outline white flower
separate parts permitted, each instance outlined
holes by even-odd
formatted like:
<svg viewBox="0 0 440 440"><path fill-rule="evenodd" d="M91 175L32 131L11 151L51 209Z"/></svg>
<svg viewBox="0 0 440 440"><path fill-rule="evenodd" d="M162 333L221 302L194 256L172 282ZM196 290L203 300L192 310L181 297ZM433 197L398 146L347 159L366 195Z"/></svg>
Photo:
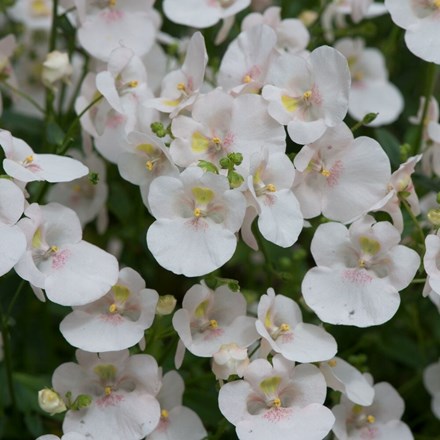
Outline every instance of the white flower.
<svg viewBox="0 0 440 440"><path fill-rule="evenodd" d="M81 305L92 302L101 297L116 283L118 275L118 264L115 257L95 246L82 240L82 231L79 219L73 210L56 203L40 206L34 203L27 208L25 212L26 217L19 221L18 225L23 231L27 240L27 250L14 267L18 275L28 281L36 287L44 289L49 299L59 304L66 305Z"/></svg>
<svg viewBox="0 0 440 440"><path fill-rule="evenodd" d="M431 364L424 370L423 375L423 382L425 387L431 396L432 396L431 407L434 414L440 420L440 360L438 362Z"/></svg>
<svg viewBox="0 0 440 440"><path fill-rule="evenodd" d="M388 222L377 222L369 215L351 224L349 229L338 223L328 223L320 225L317 229L311 244L311 252L318 266L309 270L304 278L302 285L302 292L306 302L324 322L362 327L382 324L392 318L399 306L400 300L398 292L408 286L419 267L420 258L415 251L400 244L400 232Z"/></svg>
<svg viewBox="0 0 440 440"><path fill-rule="evenodd" d="M350 75L346 59L336 50L328 46L321 46L313 51L308 59L286 53L281 56L271 65L271 69L268 75L268 84L263 89L262 95L269 103L268 111L271 116L281 124L286 125L289 136L295 143L304 144L313 142L323 135L327 127L333 127L341 123L347 112L350 83Z"/></svg>
<svg viewBox="0 0 440 440"><path fill-rule="evenodd" d="M226 176L203 172L199 167L189 167L178 177L160 176L153 181L150 187L148 200L152 215L157 219L147 231L147 246L161 266L177 274L183 274L188 277L204 275L220 267L230 259L235 251L237 243L236 233L241 227L245 212L245 199L239 191L230 189Z"/></svg>
<svg viewBox="0 0 440 440"><path fill-rule="evenodd" d="M245 371L244 379L227 383L219 391L219 408L228 421L235 425L237 435L240 440L265 440L269 438L275 440L319 440L324 438L330 430L334 422L334 418L330 410L323 405L326 393L326 386L323 376L315 366L308 364L303 364L295 367L293 363L285 360L279 354L272 359L273 367L267 360L261 359L254 360Z"/></svg>
<svg viewBox="0 0 440 440"><path fill-rule="evenodd" d="M391 15L392 20L400 27L406 30L405 35L405 41L410 51L424 60L440 64L440 34L438 31L440 24L440 2L437 0L425 0L421 1L407 0L385 0L385 5Z"/></svg>

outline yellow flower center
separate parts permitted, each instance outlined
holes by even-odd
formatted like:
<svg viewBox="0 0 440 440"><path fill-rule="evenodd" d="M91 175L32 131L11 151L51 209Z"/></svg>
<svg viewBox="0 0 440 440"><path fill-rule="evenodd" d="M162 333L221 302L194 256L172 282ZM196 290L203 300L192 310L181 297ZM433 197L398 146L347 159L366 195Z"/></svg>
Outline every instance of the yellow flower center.
<svg viewBox="0 0 440 440"><path fill-rule="evenodd" d="M108 3L109 7L115 7L117 2L116 0L108 0Z"/></svg>
<svg viewBox="0 0 440 440"><path fill-rule="evenodd" d="M274 399L273 400L272 405L274 406L272 407L280 408L281 406L281 401L278 397Z"/></svg>
<svg viewBox="0 0 440 440"><path fill-rule="evenodd" d="M277 190L275 185L273 184L269 184L267 185L266 186L266 190L270 192L276 192L276 190Z"/></svg>
<svg viewBox="0 0 440 440"><path fill-rule="evenodd" d="M219 144L221 143L221 139L220 138L216 136L217 137L213 137L212 140L213 143L218 145Z"/></svg>
<svg viewBox="0 0 440 440"><path fill-rule="evenodd" d="M313 91L309 90L305 92L304 91L303 98L305 100L309 100L312 96L312 92Z"/></svg>
<svg viewBox="0 0 440 440"><path fill-rule="evenodd" d="M434 0L433 2L435 7L439 8L440 10L440 0Z"/></svg>
<svg viewBox="0 0 440 440"><path fill-rule="evenodd" d="M161 417L165 419L167 419L169 416L169 414L167 410L166 409L162 409L161 412Z"/></svg>
<svg viewBox="0 0 440 440"><path fill-rule="evenodd" d="M128 85L130 88L134 88L138 86L139 82L136 80L132 80L128 82Z"/></svg>
<svg viewBox="0 0 440 440"><path fill-rule="evenodd" d="M209 325L211 329L217 329L218 327L218 323L215 319L211 319L209 322Z"/></svg>
<svg viewBox="0 0 440 440"><path fill-rule="evenodd" d="M107 386L104 388L104 392L106 396L109 396L112 392L112 388L111 386Z"/></svg>
<svg viewBox="0 0 440 440"><path fill-rule="evenodd" d="M195 208L193 212L194 216L197 218L199 218L202 214L202 212L200 208Z"/></svg>
<svg viewBox="0 0 440 440"><path fill-rule="evenodd" d="M109 313L113 314L117 312L117 307L115 303L112 303L108 308Z"/></svg>
<svg viewBox="0 0 440 440"><path fill-rule="evenodd" d="M150 160L148 160L145 165L146 169L150 171L152 171L154 166L154 163Z"/></svg>
<svg viewBox="0 0 440 440"><path fill-rule="evenodd" d="M58 252L59 248L55 245L53 245L50 247L50 251L54 253Z"/></svg>
<svg viewBox="0 0 440 440"><path fill-rule="evenodd" d="M283 322L280 326L280 331L282 332L286 332L290 330L290 326L288 324L284 323Z"/></svg>
<svg viewBox="0 0 440 440"><path fill-rule="evenodd" d="M243 82L247 84L251 82L252 81L252 77L249 75L245 75L243 78Z"/></svg>
<svg viewBox="0 0 440 440"><path fill-rule="evenodd" d="M368 415L367 418L367 422L371 424L375 423L375 417L372 415Z"/></svg>
<svg viewBox="0 0 440 440"><path fill-rule="evenodd" d="M337 365L337 361L335 359L331 359L333 360L330 360L327 362L330 367L335 367Z"/></svg>
<svg viewBox="0 0 440 440"><path fill-rule="evenodd" d="M320 173L325 177L329 177L331 174L331 172L327 169L322 169Z"/></svg>
<svg viewBox="0 0 440 440"><path fill-rule="evenodd" d="M177 90L185 92L186 91L186 87L184 83L181 82L177 84Z"/></svg>

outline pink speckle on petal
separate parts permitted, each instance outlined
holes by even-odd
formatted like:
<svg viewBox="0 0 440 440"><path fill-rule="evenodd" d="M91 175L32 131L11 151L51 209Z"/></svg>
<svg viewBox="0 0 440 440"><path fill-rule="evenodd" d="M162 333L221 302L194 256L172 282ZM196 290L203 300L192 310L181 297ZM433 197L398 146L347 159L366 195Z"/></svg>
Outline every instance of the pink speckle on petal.
<svg viewBox="0 0 440 440"><path fill-rule="evenodd" d="M215 328L217 329L209 329L204 332L204 337L202 338L206 341L215 339L219 337L224 334L224 329L220 328Z"/></svg>
<svg viewBox="0 0 440 440"><path fill-rule="evenodd" d="M235 137L233 133L228 131L223 140L223 146L225 149L229 149L233 143L234 141L234 137Z"/></svg>
<svg viewBox="0 0 440 440"><path fill-rule="evenodd" d="M318 88L315 83L312 87L312 100L313 104L317 105L321 105L322 103L322 97Z"/></svg>
<svg viewBox="0 0 440 440"><path fill-rule="evenodd" d="M203 219L194 217L189 220L185 222L185 225L190 227L192 229L198 231L204 231L208 229L208 223L204 220Z"/></svg>
<svg viewBox="0 0 440 440"><path fill-rule="evenodd" d="M276 201L276 197L274 195L266 193L265 195L264 193L263 201L264 205L268 206L270 207L274 205Z"/></svg>
<svg viewBox="0 0 440 440"><path fill-rule="evenodd" d="M96 404L98 407L107 408L105 407L115 406L117 405L124 400L124 396L114 393L112 393L107 396L104 396L96 400Z"/></svg>
<svg viewBox="0 0 440 440"><path fill-rule="evenodd" d="M65 249L55 253L52 259L52 269L58 270L62 268L63 268L66 263L69 256L70 256L70 251L67 249Z"/></svg>
<svg viewBox="0 0 440 440"><path fill-rule="evenodd" d="M372 440L376 438L379 433L379 431L377 428L373 427L365 427L361 429L361 438L364 440Z"/></svg>
<svg viewBox="0 0 440 440"><path fill-rule="evenodd" d="M278 343L278 341L282 343L288 343L292 341L293 341L294 337L293 332L286 332L282 333L278 336L277 341Z"/></svg>
<svg viewBox="0 0 440 440"><path fill-rule="evenodd" d="M124 16L124 11L120 10L112 9L107 9L109 10L105 10L100 13L101 17L105 20L106 23L113 23L121 20Z"/></svg>
<svg viewBox="0 0 440 440"><path fill-rule="evenodd" d="M125 116L124 116L120 114L114 114L113 116L109 117L106 123L107 127L109 127L115 129L120 125L125 122Z"/></svg>
<svg viewBox="0 0 440 440"><path fill-rule="evenodd" d="M344 169L343 164L341 160L337 160L334 164L329 171L330 171L330 175L327 178L327 182L328 186L333 187L338 183L343 170Z"/></svg>
<svg viewBox="0 0 440 440"><path fill-rule="evenodd" d="M117 314L102 314L100 315L100 319L115 326L119 325L124 322L124 321L123 317L119 314L115 313Z"/></svg>
<svg viewBox="0 0 440 440"><path fill-rule="evenodd" d="M348 269L344 271L342 275L343 279L351 283L356 284L366 284L371 282L373 278L373 277L368 274L364 269L358 270L360 269Z"/></svg>
<svg viewBox="0 0 440 440"><path fill-rule="evenodd" d="M157 426L155 431L158 432L165 432L168 428L169 423L169 419L167 418L161 417L159 422L158 426Z"/></svg>
<svg viewBox="0 0 440 440"><path fill-rule="evenodd" d="M264 413L263 418L271 422L276 423L281 422L279 421L284 420L290 418L290 417L292 413L292 409L291 408L287 408L279 407L281 408L273 407Z"/></svg>
<svg viewBox="0 0 440 440"><path fill-rule="evenodd" d="M29 163L31 164L26 165L26 169L27 169L32 172L38 172L42 170L42 169L38 164L34 163Z"/></svg>

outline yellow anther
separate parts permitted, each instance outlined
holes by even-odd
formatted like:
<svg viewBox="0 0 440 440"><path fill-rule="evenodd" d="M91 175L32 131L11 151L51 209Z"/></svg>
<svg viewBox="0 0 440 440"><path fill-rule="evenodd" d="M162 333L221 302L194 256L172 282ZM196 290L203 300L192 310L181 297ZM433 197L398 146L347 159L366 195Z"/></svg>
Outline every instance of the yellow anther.
<svg viewBox="0 0 440 440"><path fill-rule="evenodd" d="M330 360L327 362L330 367L335 367L337 365L337 361L335 359L331 359L333 360Z"/></svg>
<svg viewBox="0 0 440 440"><path fill-rule="evenodd" d="M104 392L106 396L109 396L112 392L112 388L111 386L107 386L104 388Z"/></svg>
<svg viewBox="0 0 440 440"><path fill-rule="evenodd" d="M251 82L252 81L252 77L249 75L245 75L243 79L243 82L246 83L246 84Z"/></svg>
<svg viewBox="0 0 440 440"><path fill-rule="evenodd" d="M177 90L182 91L186 91L186 87L184 83L181 82L177 84Z"/></svg>
<svg viewBox="0 0 440 440"><path fill-rule="evenodd" d="M109 313L113 314L117 312L117 307L115 303L112 303L108 308Z"/></svg>
<svg viewBox="0 0 440 440"><path fill-rule="evenodd" d="M310 99L312 95L312 91L309 90L305 92L304 91L303 98L306 100Z"/></svg>
<svg viewBox="0 0 440 440"><path fill-rule="evenodd" d="M220 138L216 136L217 137L213 137L212 139L212 142L218 145L219 144L221 143L221 139Z"/></svg>
<svg viewBox="0 0 440 440"><path fill-rule="evenodd" d="M161 412L161 417L166 419L167 418L169 417L169 414L167 410L166 409L162 409Z"/></svg>
<svg viewBox="0 0 440 440"><path fill-rule="evenodd" d="M367 422L371 424L375 423L375 417L372 415L368 415L367 418Z"/></svg>
<svg viewBox="0 0 440 440"><path fill-rule="evenodd" d="M32 163L34 159L34 156L32 155L30 155L26 157L24 162L27 163Z"/></svg>
<svg viewBox="0 0 440 440"><path fill-rule="evenodd" d="M132 80L128 82L128 85L130 88L134 88L138 86L139 82L136 80Z"/></svg>
<svg viewBox="0 0 440 440"><path fill-rule="evenodd" d="M273 184L268 184L266 187L267 191L270 192L276 192L277 190L275 185Z"/></svg>
<svg viewBox="0 0 440 440"><path fill-rule="evenodd" d="M332 174L331 173L330 171L326 169L323 169L322 168L321 173L324 177L328 177Z"/></svg>
<svg viewBox="0 0 440 440"><path fill-rule="evenodd" d="M145 165L146 169L149 169L147 170L152 171L154 166L154 163L150 160L146 162Z"/></svg>
<svg viewBox="0 0 440 440"><path fill-rule="evenodd" d="M359 259L358 264L359 267L361 268L365 268L366 264L365 260L361 259Z"/></svg>
<svg viewBox="0 0 440 440"><path fill-rule="evenodd" d="M45 0L33 0L31 4L31 10L34 15L39 16L46 16L50 15L50 11L51 12L46 3Z"/></svg>
<svg viewBox="0 0 440 440"><path fill-rule="evenodd" d="M279 328L281 332L286 332L290 330L290 326L288 324L284 323L282 323Z"/></svg>
<svg viewBox="0 0 440 440"><path fill-rule="evenodd" d="M50 251L56 253L54 252L58 252L59 248L55 245L54 245L50 247Z"/></svg>
<svg viewBox="0 0 440 440"><path fill-rule="evenodd" d="M353 79L356 81L361 81L364 77L364 76L363 72L359 71L353 74Z"/></svg>
<svg viewBox="0 0 440 440"><path fill-rule="evenodd" d="M439 8L440 8L440 0L434 0L434 2L433 2L436 7Z"/></svg>
<svg viewBox="0 0 440 440"><path fill-rule="evenodd" d="M109 7L113 7L116 6L116 2L118 1L115 0L110 0L108 1Z"/></svg>
<svg viewBox="0 0 440 440"><path fill-rule="evenodd" d="M197 218L199 218L201 216L202 212L200 208L195 208L193 212L194 216Z"/></svg>
<svg viewBox="0 0 440 440"><path fill-rule="evenodd" d="M81 186L78 184L74 185L73 185L72 189L73 191L78 193L81 192Z"/></svg>
<svg viewBox="0 0 440 440"><path fill-rule="evenodd" d="M279 408L281 405L281 400L279 398L275 398L272 403L274 407Z"/></svg>
<svg viewBox="0 0 440 440"><path fill-rule="evenodd" d="M209 325L211 329L217 329L218 327L218 323L215 319L211 319L209 322Z"/></svg>

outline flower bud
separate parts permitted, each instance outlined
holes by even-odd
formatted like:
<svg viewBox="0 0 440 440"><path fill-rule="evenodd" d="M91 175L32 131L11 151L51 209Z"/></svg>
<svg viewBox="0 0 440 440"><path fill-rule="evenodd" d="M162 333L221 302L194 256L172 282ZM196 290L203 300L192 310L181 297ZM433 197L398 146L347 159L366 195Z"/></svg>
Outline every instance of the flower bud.
<svg viewBox="0 0 440 440"><path fill-rule="evenodd" d="M306 27L310 27L311 25L315 23L319 16L316 11L310 10L305 10L300 13L300 14L298 18L301 20Z"/></svg>
<svg viewBox="0 0 440 440"><path fill-rule="evenodd" d="M57 392L51 389L46 388L38 391L38 399L39 405L42 410L47 412L52 415L66 411L66 405Z"/></svg>
<svg viewBox="0 0 440 440"><path fill-rule="evenodd" d="M45 61L43 62L42 77L43 84L48 88L52 88L57 81L62 80L68 82L70 76L73 70L71 65L67 54L59 51L53 51L48 54Z"/></svg>
<svg viewBox="0 0 440 440"><path fill-rule="evenodd" d="M430 222L435 226L440 226L440 209L432 209L428 212L427 216Z"/></svg>
<svg viewBox="0 0 440 440"><path fill-rule="evenodd" d="M166 295L162 296L159 296L159 298L156 309L156 314L162 316L168 315L172 313L173 312L176 305L176 298L172 295Z"/></svg>

